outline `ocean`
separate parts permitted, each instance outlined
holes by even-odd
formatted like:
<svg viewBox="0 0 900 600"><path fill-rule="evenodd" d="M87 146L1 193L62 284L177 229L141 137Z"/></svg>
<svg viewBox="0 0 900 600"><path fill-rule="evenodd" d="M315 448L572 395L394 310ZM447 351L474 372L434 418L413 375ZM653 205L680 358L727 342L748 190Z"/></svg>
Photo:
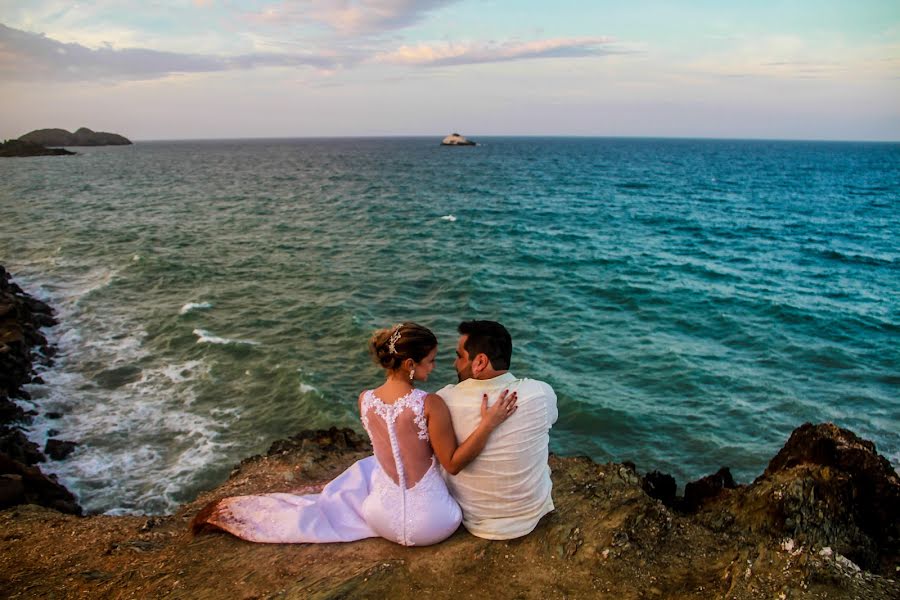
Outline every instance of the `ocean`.
<svg viewBox="0 0 900 600"><path fill-rule="evenodd" d="M55 366L41 374L47 384L28 386L38 413L27 434L42 445L49 435L81 443L70 458L42 465L71 489L88 512L162 514L223 481L235 463L302 429L339 425L362 430L355 409L358 391L380 384L381 373L367 356L366 343L373 329L412 319L433 329L440 342L437 367L424 388L434 391L456 379L452 364L458 321L473 318L501 320L514 336L513 374L545 380L557 391L560 416L551 433L551 451L606 461L633 461L641 472L659 470L675 475L681 484L727 465L742 483L758 476L797 425L830 420L870 440L898 467L900 456L900 144L714 140L573 138L483 138L477 147L441 148L440 137L143 142L127 147L78 148L78 156L0 160L0 260L26 290L56 307L61 324L47 331L60 350Z"/></svg>

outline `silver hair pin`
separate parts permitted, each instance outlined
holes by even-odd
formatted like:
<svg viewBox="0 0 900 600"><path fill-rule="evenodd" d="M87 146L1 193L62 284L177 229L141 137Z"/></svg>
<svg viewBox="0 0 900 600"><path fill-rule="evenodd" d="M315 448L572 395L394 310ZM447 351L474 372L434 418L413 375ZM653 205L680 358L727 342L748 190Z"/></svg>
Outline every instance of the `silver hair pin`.
<svg viewBox="0 0 900 600"><path fill-rule="evenodd" d="M397 355L397 352L395 344L399 341L401 337L401 333L399 328L393 332L391 336L388 343L388 348L391 354Z"/></svg>

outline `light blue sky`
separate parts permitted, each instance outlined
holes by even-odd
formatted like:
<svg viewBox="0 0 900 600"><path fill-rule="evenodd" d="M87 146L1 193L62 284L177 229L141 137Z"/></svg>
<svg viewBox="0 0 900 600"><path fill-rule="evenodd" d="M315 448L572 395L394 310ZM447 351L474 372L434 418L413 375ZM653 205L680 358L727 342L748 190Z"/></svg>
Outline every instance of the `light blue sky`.
<svg viewBox="0 0 900 600"><path fill-rule="evenodd" d="M577 135L900 140L900 3L895 0L744 2L607 1L373 0L94 0L0 0L0 138L12 138L42 126L116 131L135 139L359 135L442 135L454 130L470 135Z"/></svg>

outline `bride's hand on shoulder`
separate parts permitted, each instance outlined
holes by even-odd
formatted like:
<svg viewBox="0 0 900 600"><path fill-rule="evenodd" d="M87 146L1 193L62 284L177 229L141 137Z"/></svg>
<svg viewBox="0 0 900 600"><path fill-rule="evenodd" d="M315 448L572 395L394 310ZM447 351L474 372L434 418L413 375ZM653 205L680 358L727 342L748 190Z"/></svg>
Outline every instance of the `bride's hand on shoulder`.
<svg viewBox="0 0 900 600"><path fill-rule="evenodd" d="M487 393L483 395L481 410L482 421L492 429L496 428L517 410L517 392L510 393L509 390L504 390L494 404L488 407L488 398Z"/></svg>

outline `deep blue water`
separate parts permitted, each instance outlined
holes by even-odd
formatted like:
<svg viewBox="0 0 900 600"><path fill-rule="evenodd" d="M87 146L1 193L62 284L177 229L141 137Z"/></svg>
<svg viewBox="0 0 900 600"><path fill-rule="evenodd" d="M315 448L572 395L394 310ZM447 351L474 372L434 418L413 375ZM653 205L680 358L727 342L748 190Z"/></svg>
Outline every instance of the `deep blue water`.
<svg viewBox="0 0 900 600"><path fill-rule="evenodd" d="M475 148L441 148L435 139L368 139L147 142L128 147L83 148L75 158L4 159L0 164L0 260L33 292L58 305L64 323L52 333L63 353L44 385L31 390L40 409L66 412L57 422L37 417L31 435L40 442L51 427L83 444L69 460L49 464L89 510L163 512L222 480L235 462L302 428L339 424L360 428L354 413L357 392L380 381L364 347L372 329L408 319L434 328L441 342L439 364L427 386L432 391L455 379L452 365L456 323L469 317L501 320L514 337L513 373L547 380L559 393L560 419L552 433L552 450L672 472L682 483L729 465L740 481L756 477L796 425L830 420L874 441L896 467L900 461L900 144L568 138L488 138Z"/></svg>

